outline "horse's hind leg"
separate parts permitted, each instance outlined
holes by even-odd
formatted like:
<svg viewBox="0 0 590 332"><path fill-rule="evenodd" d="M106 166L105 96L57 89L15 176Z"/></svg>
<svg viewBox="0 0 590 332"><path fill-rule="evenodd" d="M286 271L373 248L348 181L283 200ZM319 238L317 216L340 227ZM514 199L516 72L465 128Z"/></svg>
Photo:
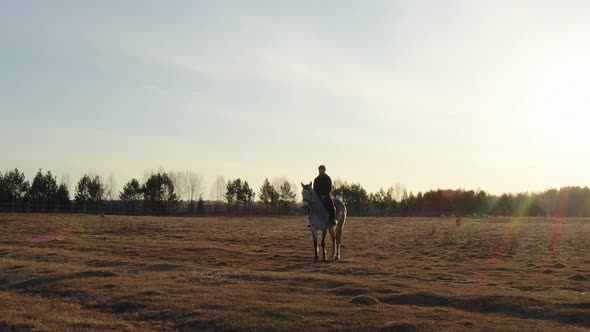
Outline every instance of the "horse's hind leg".
<svg viewBox="0 0 590 332"><path fill-rule="evenodd" d="M322 252L323 256L322 261L327 261L326 257L325 242L325 238L327 233L326 231L326 227L325 227L323 228L322 229L322 243L321 241L322 247Z"/></svg>
<svg viewBox="0 0 590 332"><path fill-rule="evenodd" d="M336 259L336 241L337 241L336 237L336 233L335 231L336 227L330 227L328 228L332 242L332 253L331 255L332 259Z"/></svg>
<svg viewBox="0 0 590 332"><path fill-rule="evenodd" d="M336 238L336 260L340 260L341 254L342 234L343 233L344 221L342 221L337 225Z"/></svg>

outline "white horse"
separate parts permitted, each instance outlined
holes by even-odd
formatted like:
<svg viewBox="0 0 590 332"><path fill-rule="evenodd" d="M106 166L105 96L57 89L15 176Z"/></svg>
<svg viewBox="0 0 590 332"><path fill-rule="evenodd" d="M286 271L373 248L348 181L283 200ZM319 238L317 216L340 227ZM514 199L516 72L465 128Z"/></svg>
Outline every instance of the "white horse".
<svg viewBox="0 0 590 332"><path fill-rule="evenodd" d="M301 183L302 187L303 207L308 213L309 226L313 237L314 245L314 253L315 255L314 262L318 261L318 249L317 232L322 231L322 248L323 256L322 260L326 262L325 237L328 230L332 240L332 259L340 260L340 252L342 240L342 234L344 225L346 220L347 212L346 207L343 202L338 199L333 199L334 205L336 209L336 215L337 225L329 223L329 213L324 206L319 196L312 188L311 182L308 186Z"/></svg>

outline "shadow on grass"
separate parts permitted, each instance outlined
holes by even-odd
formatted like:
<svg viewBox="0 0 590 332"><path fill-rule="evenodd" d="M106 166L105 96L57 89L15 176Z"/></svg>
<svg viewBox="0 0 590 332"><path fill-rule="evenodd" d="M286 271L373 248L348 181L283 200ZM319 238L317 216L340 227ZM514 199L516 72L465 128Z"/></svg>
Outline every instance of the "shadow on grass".
<svg viewBox="0 0 590 332"><path fill-rule="evenodd" d="M82 278L93 278L112 277L117 274L111 272L105 271L85 271L69 275L52 277L44 278L39 278L25 281L20 283L15 284L10 288L21 289L28 289L47 284L68 280Z"/></svg>
<svg viewBox="0 0 590 332"><path fill-rule="evenodd" d="M411 305L428 307L433 306L445 306L467 311L471 312L486 313L497 313L508 314L523 318L532 318L559 321L561 323L581 325L581 326L590 327L590 316L586 310L590 306L589 302L566 304L547 302L531 298L519 296L500 296L502 295L469 297L463 298L439 295L427 292L420 292L418 293L404 294L378 298L382 303L400 305Z"/></svg>

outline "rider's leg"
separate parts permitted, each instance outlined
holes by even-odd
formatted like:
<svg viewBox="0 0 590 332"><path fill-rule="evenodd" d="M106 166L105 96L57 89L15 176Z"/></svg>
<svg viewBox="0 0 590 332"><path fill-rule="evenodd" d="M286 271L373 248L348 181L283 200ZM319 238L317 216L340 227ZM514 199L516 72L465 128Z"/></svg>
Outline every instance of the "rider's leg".
<svg viewBox="0 0 590 332"><path fill-rule="evenodd" d="M335 218L335 208L332 200L329 196L325 198L324 202L323 202L325 207L329 213L329 222L330 224L334 224L336 223Z"/></svg>

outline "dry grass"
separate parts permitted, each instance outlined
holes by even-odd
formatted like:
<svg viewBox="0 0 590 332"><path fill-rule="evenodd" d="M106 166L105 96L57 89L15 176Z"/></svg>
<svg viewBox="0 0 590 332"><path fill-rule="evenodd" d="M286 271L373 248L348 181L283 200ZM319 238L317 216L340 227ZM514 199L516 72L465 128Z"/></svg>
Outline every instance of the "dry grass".
<svg viewBox="0 0 590 332"><path fill-rule="evenodd" d="M586 330L590 328L590 220L510 219L461 219L391 219L349 218L345 227L342 262L314 263L311 236L303 218L266 219L174 218L66 215L22 215L0 214L0 331L147 330L380 330L384 331L485 330L517 331L526 330ZM39 236L50 234L56 239L38 243Z"/></svg>

